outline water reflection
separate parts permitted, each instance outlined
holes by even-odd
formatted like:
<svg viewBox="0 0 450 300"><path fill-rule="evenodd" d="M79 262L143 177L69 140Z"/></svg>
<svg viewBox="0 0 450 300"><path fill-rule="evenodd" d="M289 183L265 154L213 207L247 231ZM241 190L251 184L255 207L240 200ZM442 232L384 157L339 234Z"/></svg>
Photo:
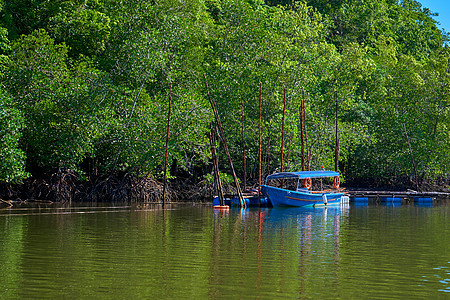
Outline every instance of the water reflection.
<svg viewBox="0 0 450 300"><path fill-rule="evenodd" d="M402 205L401 202L389 201L391 202L387 201L385 202L380 203L384 206L389 207L400 207Z"/></svg>
<svg viewBox="0 0 450 300"><path fill-rule="evenodd" d="M420 207L433 207L433 202L415 202L414 205Z"/></svg>
<svg viewBox="0 0 450 300"><path fill-rule="evenodd" d="M44 295L54 298L249 298L271 299L282 298L438 298L449 291L449 245L450 227L448 206L423 207L412 204L399 206L370 205L364 207L348 206L332 206L311 208L235 209L214 212L210 206L172 205L163 210L159 206L125 207L62 208L42 206L28 210L22 208L0 213L0 271L4 280L0 282L0 294L6 298L38 298Z"/></svg>
<svg viewBox="0 0 450 300"><path fill-rule="evenodd" d="M293 292L290 287L295 287L296 295L307 294L316 284L323 288L331 282L337 283L340 267L341 227L346 221L349 211L349 205L343 206L329 206L304 208L242 209L233 209L229 211L220 211L214 212L215 235L213 249L220 249L224 238L224 234L230 234L229 226L236 228L232 233L238 235L241 243L241 261L247 264L254 260L257 268L254 280L256 290L261 292L259 296L263 295L273 288L277 297L289 295ZM228 241L234 244L231 240L236 240L236 236L230 237ZM267 280L275 273L277 274L274 280ZM219 253L214 258L220 260ZM327 271L319 276L317 272L322 273L326 269ZM279 290L282 286L286 290ZM225 255L233 255L232 252Z"/></svg>

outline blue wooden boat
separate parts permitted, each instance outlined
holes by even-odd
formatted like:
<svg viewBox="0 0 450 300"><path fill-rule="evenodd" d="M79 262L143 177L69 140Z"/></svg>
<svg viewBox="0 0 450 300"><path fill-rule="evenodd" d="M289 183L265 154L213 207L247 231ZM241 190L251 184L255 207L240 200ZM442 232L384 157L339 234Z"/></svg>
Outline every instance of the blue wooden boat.
<svg viewBox="0 0 450 300"><path fill-rule="evenodd" d="M261 186L261 190L264 196L266 196L274 207L283 206L292 206L296 207L324 205L339 204L344 193L339 188L339 172L325 171L311 171L285 172L277 173L269 175L266 179L266 184ZM323 178L331 179L333 182L331 189L324 190L322 182ZM312 180L320 179L320 189L316 191L312 189ZM274 181L276 186L282 184L282 187L278 187L268 184ZM317 181L314 185L318 186Z"/></svg>

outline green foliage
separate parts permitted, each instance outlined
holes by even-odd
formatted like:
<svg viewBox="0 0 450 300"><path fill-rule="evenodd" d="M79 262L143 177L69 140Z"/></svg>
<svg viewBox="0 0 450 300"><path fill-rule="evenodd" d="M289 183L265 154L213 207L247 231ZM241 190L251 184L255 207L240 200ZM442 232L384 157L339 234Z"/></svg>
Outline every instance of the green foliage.
<svg viewBox="0 0 450 300"><path fill-rule="evenodd" d="M0 25L8 29L10 37L13 40L17 39L23 34L29 34L38 29L44 29L46 28L50 18L56 14L63 0L52 0L54 1L40 0L29 1L27 0L8 0L3 2L3 4L0 16Z"/></svg>
<svg viewBox="0 0 450 300"><path fill-rule="evenodd" d="M18 109L14 107L13 102L11 97L0 88L0 142L2 146L0 149L0 180L6 182L18 183L28 176L24 169L25 169L25 155L19 146L19 139L21 138L24 125L24 120L22 115Z"/></svg>
<svg viewBox="0 0 450 300"><path fill-rule="evenodd" d="M7 29L0 27L0 55L4 55L9 49L10 51L9 42L7 35L8 34Z"/></svg>
<svg viewBox="0 0 450 300"><path fill-rule="evenodd" d="M235 184L234 183L234 179L233 178L230 174L224 173L223 173L219 171L220 181L221 179L222 184L227 185ZM214 185L214 175L210 173L209 173L204 176L205 180L208 185Z"/></svg>
<svg viewBox="0 0 450 300"><path fill-rule="evenodd" d="M33 164L45 167L62 167L75 168L86 156L93 151L92 144L101 131L98 125L100 116L105 114L103 107L98 105L104 95L99 94L101 73L94 68L88 59L80 60L74 65L67 65L67 48L64 44L56 45L43 29L23 37L12 44L10 57L11 61L10 66L5 75L7 85L19 108L24 114L27 127L24 134L28 156Z"/></svg>
<svg viewBox="0 0 450 300"><path fill-rule="evenodd" d="M169 94L172 100L169 154L170 175L209 173L209 142L206 134L213 119L203 77L206 73L211 96L216 101L233 160L240 175L243 166L242 149L245 144L249 175L254 178L257 170L259 86L262 82L262 129L264 172L269 174L280 167L281 129L284 89L287 93L285 122L284 169L300 169L300 106L303 88L306 92L307 165L311 168L334 168L335 122L335 96L339 100L340 155L341 169L348 179L369 178L380 181L402 176L415 176L411 154L420 177L448 176L450 163L449 152L450 100L449 49L443 43L445 34L438 29L432 13L416 1L368 0L322 1L189 0L182 4L172 0L143 1L79 0L35 1L13 0L0 4L0 68L3 97L2 125L16 128L8 137L9 161L4 170L16 169L0 180L16 181L27 176L23 169L25 156L28 171L65 167L91 174L119 171L160 178L163 169ZM228 167L219 141L220 168L226 173Z"/></svg>
<svg viewBox="0 0 450 300"><path fill-rule="evenodd" d="M62 11L50 19L49 30L57 41L66 43L70 48L70 52L74 55L93 55L98 54L105 50L111 29L110 26L110 19L107 15L92 8L92 5L87 1L83 3L79 3L66 2L62 7Z"/></svg>

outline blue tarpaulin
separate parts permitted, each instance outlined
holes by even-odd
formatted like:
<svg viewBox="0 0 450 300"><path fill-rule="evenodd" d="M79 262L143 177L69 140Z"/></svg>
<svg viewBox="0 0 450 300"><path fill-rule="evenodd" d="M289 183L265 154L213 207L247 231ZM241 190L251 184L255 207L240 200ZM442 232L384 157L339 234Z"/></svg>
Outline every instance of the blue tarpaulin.
<svg viewBox="0 0 450 300"><path fill-rule="evenodd" d="M339 176L339 173L334 171L329 171L326 170L322 171L307 171L291 172L287 172L275 173L268 176L266 180L277 179L282 179L299 178L301 179L310 178L332 177Z"/></svg>

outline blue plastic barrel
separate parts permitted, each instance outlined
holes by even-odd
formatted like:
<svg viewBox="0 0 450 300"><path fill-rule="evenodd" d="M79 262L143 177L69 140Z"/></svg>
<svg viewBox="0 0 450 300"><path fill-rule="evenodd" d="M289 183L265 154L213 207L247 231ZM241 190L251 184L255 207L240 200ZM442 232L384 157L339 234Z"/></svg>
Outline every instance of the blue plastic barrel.
<svg viewBox="0 0 450 300"><path fill-rule="evenodd" d="M399 197L381 197L381 201L384 202L401 202L401 198Z"/></svg>
<svg viewBox="0 0 450 300"><path fill-rule="evenodd" d="M353 202L359 202L357 203L364 202L368 202L368 197L354 197L352 198Z"/></svg>
<svg viewBox="0 0 450 300"><path fill-rule="evenodd" d="M432 204L433 200L431 197L415 197L414 200L414 202L426 202L430 203L431 202Z"/></svg>

